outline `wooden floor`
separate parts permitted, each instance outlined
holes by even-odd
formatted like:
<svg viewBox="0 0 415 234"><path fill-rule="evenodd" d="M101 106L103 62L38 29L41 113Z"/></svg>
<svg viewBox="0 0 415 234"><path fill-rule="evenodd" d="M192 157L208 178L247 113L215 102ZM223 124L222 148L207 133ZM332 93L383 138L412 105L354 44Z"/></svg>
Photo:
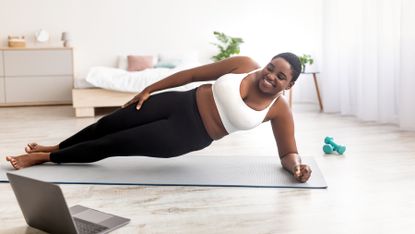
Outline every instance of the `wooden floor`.
<svg viewBox="0 0 415 234"><path fill-rule="evenodd" d="M297 142L301 155L314 157L323 173L329 187L325 190L289 189L177 187L112 186L94 185L61 185L69 205L80 204L131 218L131 223L113 233L370 233L414 233L415 207L415 132L400 132L395 126L361 122L354 118L318 113L318 105L294 105ZM26 143L34 141L44 144L54 144L93 122L98 118L75 119L73 109L69 106L41 107L0 108L0 148L1 164L5 163L3 156L21 154ZM199 155L239 155L255 157L275 155L278 164L275 145L269 123L249 132L240 132L214 143L207 149L193 153ZM35 229L27 227L8 183L1 183L0 188L0 233L42 233ZM346 145L347 150L344 156L333 155L327 156L322 153L322 142L325 136L333 136L338 143Z"/></svg>

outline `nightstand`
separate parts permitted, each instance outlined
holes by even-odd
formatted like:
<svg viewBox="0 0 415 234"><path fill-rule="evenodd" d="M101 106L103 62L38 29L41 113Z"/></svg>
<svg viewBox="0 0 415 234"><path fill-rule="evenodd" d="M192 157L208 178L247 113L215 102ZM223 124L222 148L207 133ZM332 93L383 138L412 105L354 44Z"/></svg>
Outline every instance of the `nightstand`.
<svg viewBox="0 0 415 234"><path fill-rule="evenodd" d="M306 76L310 76L311 75L313 77L315 89L316 89L317 96L321 113L324 109L323 108L323 104L321 98L321 97L317 80L317 74L319 74L319 72L304 72L300 74L302 74ZM292 107L292 95L294 87L294 86L290 89L289 96L289 106Z"/></svg>

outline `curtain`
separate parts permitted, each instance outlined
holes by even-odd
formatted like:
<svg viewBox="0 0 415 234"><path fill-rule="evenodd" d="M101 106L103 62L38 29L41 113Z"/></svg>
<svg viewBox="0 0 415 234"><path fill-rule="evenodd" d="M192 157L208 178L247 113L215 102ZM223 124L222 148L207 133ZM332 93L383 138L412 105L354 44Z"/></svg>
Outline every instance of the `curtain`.
<svg viewBox="0 0 415 234"><path fill-rule="evenodd" d="M394 123L404 130L415 130L415 1L409 0L323 0L323 35L321 75L322 96L326 112L338 112L345 115L353 115L364 121L375 121L381 123Z"/></svg>

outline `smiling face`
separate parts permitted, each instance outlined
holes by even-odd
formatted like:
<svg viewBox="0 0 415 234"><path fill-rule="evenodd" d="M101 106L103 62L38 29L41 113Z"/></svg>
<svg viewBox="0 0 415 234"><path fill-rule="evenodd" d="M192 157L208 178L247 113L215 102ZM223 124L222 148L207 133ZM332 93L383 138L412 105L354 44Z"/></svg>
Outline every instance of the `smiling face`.
<svg viewBox="0 0 415 234"><path fill-rule="evenodd" d="M264 69L261 70L259 80L259 89L264 93L272 95L275 95L281 91L288 89L295 83L290 81L292 81L292 73L291 66L284 58L277 57L269 62Z"/></svg>

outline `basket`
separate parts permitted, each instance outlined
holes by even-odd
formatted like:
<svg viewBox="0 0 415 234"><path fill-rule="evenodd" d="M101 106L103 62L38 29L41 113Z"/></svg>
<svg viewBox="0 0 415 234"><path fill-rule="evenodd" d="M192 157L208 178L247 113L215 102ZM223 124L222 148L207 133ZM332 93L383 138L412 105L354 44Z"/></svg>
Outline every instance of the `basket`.
<svg viewBox="0 0 415 234"><path fill-rule="evenodd" d="M26 47L26 42L24 38L25 37L18 38L20 37L13 37L9 36L8 39L8 47L15 48L22 48Z"/></svg>

